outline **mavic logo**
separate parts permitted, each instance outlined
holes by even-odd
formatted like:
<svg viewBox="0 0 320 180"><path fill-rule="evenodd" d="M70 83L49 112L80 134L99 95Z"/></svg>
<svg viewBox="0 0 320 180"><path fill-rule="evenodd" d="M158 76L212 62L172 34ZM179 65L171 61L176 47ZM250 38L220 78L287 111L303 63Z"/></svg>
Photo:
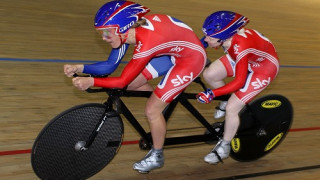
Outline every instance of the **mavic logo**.
<svg viewBox="0 0 320 180"><path fill-rule="evenodd" d="M265 108L269 109L273 108L277 108L277 107L281 106L282 102L281 104L281 101L277 100L268 100L266 101L265 101L262 103L261 104L262 107Z"/></svg>
<svg viewBox="0 0 320 180"><path fill-rule="evenodd" d="M171 82L172 83L174 87L181 85L187 82L192 81L193 77L193 72L191 72L189 77L189 75L188 75L181 77L178 75L176 75L177 78L176 79L172 79Z"/></svg>
<svg viewBox="0 0 320 180"><path fill-rule="evenodd" d="M161 22L160 18L158 16L154 16L152 20L159 22Z"/></svg>
<svg viewBox="0 0 320 180"><path fill-rule="evenodd" d="M169 52L181 52L184 48L177 46L171 49L170 50Z"/></svg>
<svg viewBox="0 0 320 180"><path fill-rule="evenodd" d="M252 82L251 85L254 86L254 89L258 89L266 86L270 84L271 80L270 76L269 78L264 80L260 80L259 78L256 78L256 81Z"/></svg>

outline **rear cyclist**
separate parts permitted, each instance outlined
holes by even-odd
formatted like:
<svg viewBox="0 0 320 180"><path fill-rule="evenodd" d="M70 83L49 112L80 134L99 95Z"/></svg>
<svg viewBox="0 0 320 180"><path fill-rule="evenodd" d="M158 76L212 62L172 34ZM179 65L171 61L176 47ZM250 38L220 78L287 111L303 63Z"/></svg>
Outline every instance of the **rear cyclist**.
<svg viewBox="0 0 320 180"><path fill-rule="evenodd" d="M209 47L218 48L222 46L226 54L214 62L207 68L204 71L203 75L207 83L211 85L214 89L205 91L198 94L198 100L203 103L208 103L212 101L214 97L232 93L232 94L226 105L226 113L223 137L212 150L204 159L207 163L214 164L229 156L230 148L230 142L235 135L239 126L240 120L238 115L241 109L270 84L276 76L279 70L279 60L275 49L271 41L254 29L243 28L249 21L249 19L237 13L226 11L218 11L207 17L203 26L203 31L206 37L205 40L208 43ZM230 83L225 84L223 80L227 77L235 77Z"/></svg>
<svg viewBox="0 0 320 180"><path fill-rule="evenodd" d="M147 155L140 161L136 162L133 166L134 169L143 173L151 171L153 169L162 167L164 163L163 147L166 131L166 124L162 112L166 106L186 88L202 71L206 63L206 53L204 47L190 27L178 20L170 16L158 14L152 15L145 15L149 9L136 3L128 1L112 1L102 6L96 14L95 23L95 27L101 34L104 40L112 46L112 48L117 48L124 43L131 44L135 44L133 57L123 70L120 77L95 78L91 77L79 77L73 78L73 85L82 91L92 86L111 88L123 88L137 80L139 84L142 77L148 80L154 78L154 70L146 65L154 58L165 55L170 56L173 64L153 92L147 102L145 112L149 122L153 143L153 147Z"/></svg>

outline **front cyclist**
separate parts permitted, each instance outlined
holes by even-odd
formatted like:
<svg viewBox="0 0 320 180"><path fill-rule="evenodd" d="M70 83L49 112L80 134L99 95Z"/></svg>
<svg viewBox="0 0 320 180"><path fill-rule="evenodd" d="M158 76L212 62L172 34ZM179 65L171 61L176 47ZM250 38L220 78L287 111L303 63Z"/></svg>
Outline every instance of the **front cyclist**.
<svg viewBox="0 0 320 180"><path fill-rule="evenodd" d="M151 171L153 169L162 167L164 163L163 147L166 131L166 123L162 113L165 107L187 87L202 71L206 62L206 53L204 47L190 27L178 20L167 15L158 14L152 15L145 15L149 9L136 3L128 1L111 1L102 6L96 14L95 23L95 27L101 34L104 40L114 48L116 48L125 43L135 45L132 59L125 67L119 77L96 78L88 77L79 77L73 78L73 82L74 86L81 90L85 90L91 86L95 86L107 88L123 88L135 81L139 81L140 78L153 79L153 69L146 66L152 58L165 55L168 55L172 57L173 66L168 71L153 92L146 104L145 112L148 119L153 141L153 147L150 151L144 158L133 165L134 169L143 173Z"/></svg>
<svg viewBox="0 0 320 180"><path fill-rule="evenodd" d="M279 60L275 49L272 43L264 36L255 30L243 28L249 21L246 17L234 12L226 11L218 11L207 17L203 26L203 31L206 37L205 40L209 45L209 47L218 48L221 46L224 48L226 54L214 62L204 71L203 75L206 81L214 88L198 94L198 100L203 103L208 103L213 100L215 96L219 96L231 93L232 94L226 106L226 115L223 139L219 141L209 154L204 159L207 163L214 164L229 156L230 148L230 142L236 134L240 121L238 114L242 108L269 85L275 78L279 70ZM223 79L227 77L235 77L230 83L225 84Z"/></svg>

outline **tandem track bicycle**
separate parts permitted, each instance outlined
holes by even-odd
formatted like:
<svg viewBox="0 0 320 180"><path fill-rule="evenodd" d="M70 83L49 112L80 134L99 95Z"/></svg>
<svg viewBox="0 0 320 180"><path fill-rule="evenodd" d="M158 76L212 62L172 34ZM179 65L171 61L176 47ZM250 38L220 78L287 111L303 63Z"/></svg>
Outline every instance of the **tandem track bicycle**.
<svg viewBox="0 0 320 180"><path fill-rule="evenodd" d="M152 138L150 132L146 132L122 100L123 97L135 97L148 98L152 92L142 91L130 91L123 89L88 89L87 92L92 93L103 92L107 93L108 97L104 103L89 103L75 106L63 112L55 117L44 127L35 140L32 148L31 159L32 168L37 176L42 179L86 179L94 175L108 165L117 153L123 141L124 127L122 118L120 117L121 113L125 118L141 136L139 143L140 149L150 149L152 146ZM254 100L243 108L239 114L240 120L240 126L235 137L231 142L231 149L230 156L237 161L254 161L266 155L276 148L284 139L290 128L293 117L293 109L291 103L286 97L276 94L261 97ZM201 142L216 142L223 136L224 128L224 121L210 124L192 104L190 101L196 99L196 93L190 93L182 92L176 99L167 106L163 112L165 119L168 120L172 114L176 106L180 104L190 112L194 117L198 121L202 124L206 131L201 134L178 137L167 137L165 140L165 146ZM217 101L228 100L230 94L214 98ZM206 89L204 84L199 77L193 81Z"/></svg>

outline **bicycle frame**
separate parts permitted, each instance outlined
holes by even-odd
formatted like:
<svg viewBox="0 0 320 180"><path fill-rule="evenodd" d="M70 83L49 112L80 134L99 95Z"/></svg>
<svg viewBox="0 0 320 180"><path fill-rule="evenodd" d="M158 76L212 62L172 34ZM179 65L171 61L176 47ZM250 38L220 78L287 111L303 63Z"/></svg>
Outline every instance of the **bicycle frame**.
<svg viewBox="0 0 320 180"><path fill-rule="evenodd" d="M182 92L178 97L167 106L163 112L166 122L170 118L175 108L179 103L191 113L210 133L199 135L195 135L179 137L171 137L165 139L165 146L169 145L173 145L190 143L203 142L211 140L217 140L220 138L212 126L189 101L189 99L196 99L196 93L190 93ZM104 103L107 107L106 112L113 110L113 105L117 106L116 107L116 112L119 114L123 114L128 121L136 130L140 135L145 144L145 148L140 146L140 148L145 149L150 149L152 146L152 142L151 133L147 133L121 99L121 97L143 97L147 98L151 95L152 91L129 91L122 89L105 89L90 89L86 91L90 93L99 92L105 92L109 95L108 100ZM215 98L215 100L227 100L231 95L226 95ZM205 86L199 76L194 82L199 83L206 90Z"/></svg>
<svg viewBox="0 0 320 180"><path fill-rule="evenodd" d="M109 95L107 100L103 104L99 103L89 103L76 106L70 108L56 116L44 127L37 137L32 148L32 154L31 158L32 166L36 174L42 179L79 179L79 177L87 178L95 174L105 167L112 159L116 154L121 146L123 139L124 127L120 114L123 114L130 124L134 127L141 137L139 144L140 148L145 150L152 148L152 139L151 132L147 133L121 99L123 97L142 97L149 98L152 92L140 91L129 91L122 89L105 89L88 89L88 93L101 92L105 92ZM275 94L271 94L256 99L244 107L239 114L240 122L240 126L236 135L231 142L231 147L230 156L237 161L251 161L259 159L269 153L281 143L287 134L292 122L293 114L293 109L289 100L284 96ZM165 139L165 146L200 142L213 143L222 138L224 130L224 122L216 122L211 125L188 100L192 99L196 99L196 94L183 92L162 111L166 121L170 118L174 110L179 103L188 111L207 129L205 133L198 135L193 135L178 137L170 137ZM228 100L230 95L216 97L215 100ZM198 77L194 82L199 83L205 90L206 88ZM98 162L94 157L98 154L102 161ZM74 169L71 173L69 169Z"/></svg>

